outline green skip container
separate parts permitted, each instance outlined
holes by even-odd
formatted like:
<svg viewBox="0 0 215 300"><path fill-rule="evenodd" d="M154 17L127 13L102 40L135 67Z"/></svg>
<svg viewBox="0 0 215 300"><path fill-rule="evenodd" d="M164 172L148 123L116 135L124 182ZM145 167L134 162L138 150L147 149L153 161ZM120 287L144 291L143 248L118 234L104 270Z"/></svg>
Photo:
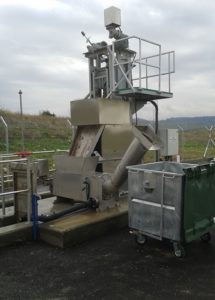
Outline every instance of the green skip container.
<svg viewBox="0 0 215 300"><path fill-rule="evenodd" d="M183 257L185 254L184 244L188 243L199 238L204 242L208 242L211 238L210 232L215 226L215 161L203 164L176 163L174 162L159 162L132 166L128 167L128 180L129 204L128 213L131 232L135 234L136 241L140 244L144 244L147 240L147 236L161 240L166 239L170 240L173 244L174 252L177 257Z"/></svg>

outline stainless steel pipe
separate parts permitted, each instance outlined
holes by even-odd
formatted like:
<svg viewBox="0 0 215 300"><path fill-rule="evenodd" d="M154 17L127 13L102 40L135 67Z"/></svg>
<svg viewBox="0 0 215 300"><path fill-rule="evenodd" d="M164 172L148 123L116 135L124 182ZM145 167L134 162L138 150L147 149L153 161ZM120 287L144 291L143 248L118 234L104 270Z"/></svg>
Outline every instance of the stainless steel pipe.
<svg viewBox="0 0 215 300"><path fill-rule="evenodd" d="M132 142L128 148L120 162L116 168L111 178L108 180L104 182L103 187L104 192L108 194L111 193L116 192L118 189L126 179L127 177L127 172L128 172L126 168L127 166L132 165L139 163L143 156L147 150L139 141L137 138L134 138Z"/></svg>

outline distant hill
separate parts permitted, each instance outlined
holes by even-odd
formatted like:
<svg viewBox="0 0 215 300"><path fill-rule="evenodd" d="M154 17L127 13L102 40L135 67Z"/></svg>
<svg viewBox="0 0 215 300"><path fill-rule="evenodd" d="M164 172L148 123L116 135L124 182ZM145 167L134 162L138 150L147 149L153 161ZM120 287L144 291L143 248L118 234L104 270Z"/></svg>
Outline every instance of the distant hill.
<svg viewBox="0 0 215 300"><path fill-rule="evenodd" d="M178 126L181 126L184 130L188 130L204 128L205 126L209 127L213 125L215 126L215 116L205 116L203 117L181 117L169 118L165 120L159 120L159 128L178 128ZM153 125L153 123L154 122L141 119L139 119L138 122L140 124L145 124L149 123Z"/></svg>
<svg viewBox="0 0 215 300"><path fill-rule="evenodd" d="M161 120L160 123L160 127L168 127L175 126L172 128L176 128L179 125L183 127L185 130L201 128L206 126L209 127L213 125L215 126L215 116L206 116L202 117L182 117L170 118L165 120Z"/></svg>

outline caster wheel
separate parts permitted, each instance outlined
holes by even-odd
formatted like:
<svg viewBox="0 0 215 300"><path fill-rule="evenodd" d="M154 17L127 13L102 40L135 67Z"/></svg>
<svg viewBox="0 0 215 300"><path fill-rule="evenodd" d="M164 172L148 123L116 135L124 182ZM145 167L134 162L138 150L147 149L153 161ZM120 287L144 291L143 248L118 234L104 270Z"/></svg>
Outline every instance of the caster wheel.
<svg viewBox="0 0 215 300"><path fill-rule="evenodd" d="M174 243L173 245L174 249L174 253L176 257L181 258L185 257L186 253L184 248L183 245L182 245L178 243Z"/></svg>
<svg viewBox="0 0 215 300"><path fill-rule="evenodd" d="M147 237L144 235L140 233L137 233L135 236L135 240L138 245L144 245L147 241Z"/></svg>
<svg viewBox="0 0 215 300"><path fill-rule="evenodd" d="M210 232L206 232L208 233L203 234L200 238L202 242L206 243L210 242L211 238L211 236Z"/></svg>

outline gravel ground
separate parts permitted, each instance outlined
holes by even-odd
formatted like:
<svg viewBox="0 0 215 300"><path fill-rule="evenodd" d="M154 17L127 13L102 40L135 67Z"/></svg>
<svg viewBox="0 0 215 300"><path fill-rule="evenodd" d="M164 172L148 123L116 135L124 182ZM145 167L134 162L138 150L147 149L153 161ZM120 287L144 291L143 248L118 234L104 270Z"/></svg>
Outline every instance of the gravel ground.
<svg viewBox="0 0 215 300"><path fill-rule="evenodd" d="M187 256L182 259L175 258L169 244L150 239L146 245L142 246L136 245L132 236L128 234L128 228L90 241L69 249L58 249L41 242L30 242L0 249L0 299L127 299L215 299L215 235L212 236L212 240L208 245L196 240L187 246Z"/></svg>

